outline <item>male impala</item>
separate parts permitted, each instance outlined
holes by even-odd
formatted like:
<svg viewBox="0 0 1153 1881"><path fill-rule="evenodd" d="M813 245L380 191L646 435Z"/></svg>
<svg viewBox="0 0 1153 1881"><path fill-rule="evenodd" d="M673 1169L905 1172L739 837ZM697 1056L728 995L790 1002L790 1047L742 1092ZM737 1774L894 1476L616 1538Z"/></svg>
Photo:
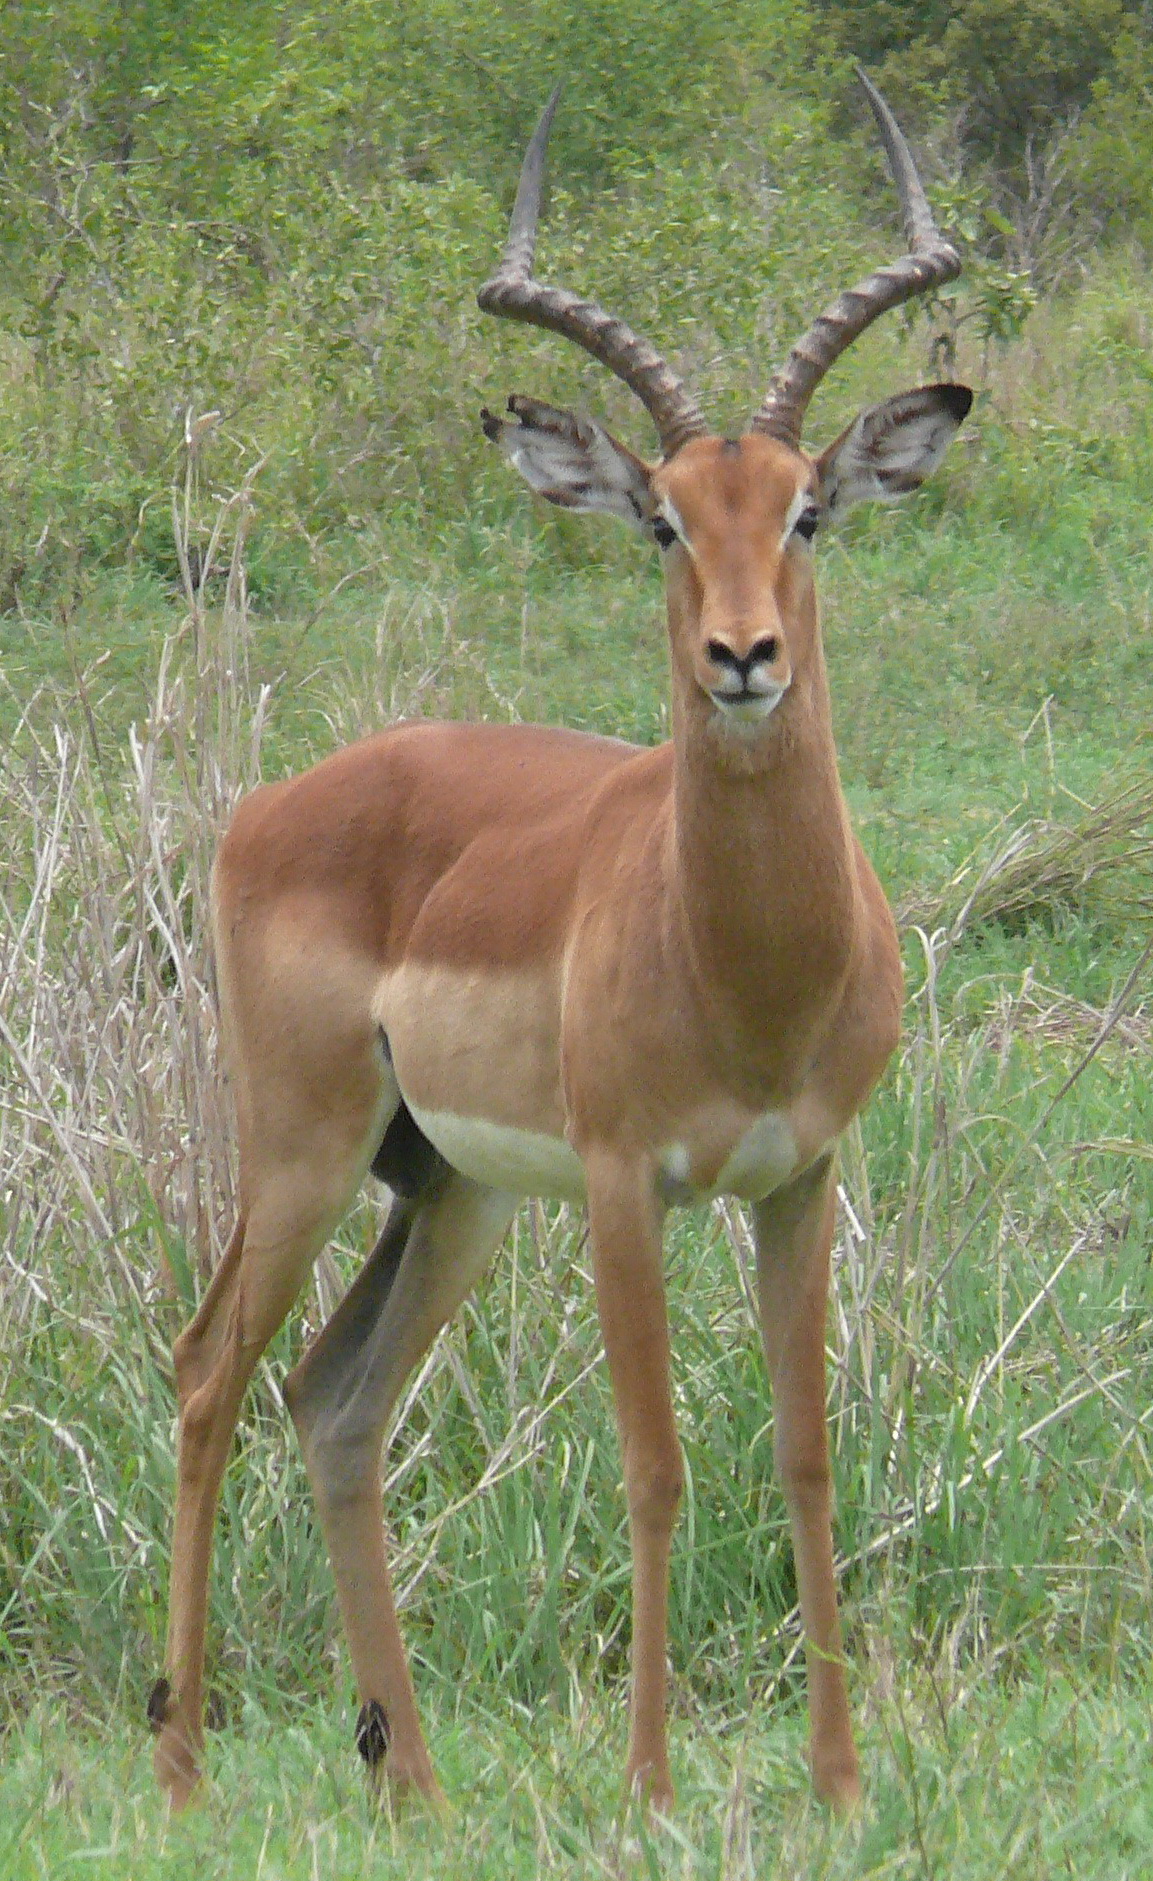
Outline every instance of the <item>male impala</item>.
<svg viewBox="0 0 1153 1881"><path fill-rule="evenodd" d="M361 1702L357 1745L393 1782L439 1796L394 1611L382 1530L378 1468L384 1432L406 1375L490 1263L522 1195L587 1200L597 1300L616 1403L634 1556L631 1727L626 1776L660 1809L673 1800L665 1734L667 1571L683 1472L671 1406L661 1235L668 1206L729 1192L749 1203L755 1224L763 1340L776 1401L775 1452L788 1503L808 1660L814 1785L834 1805L851 1806L860 1788L837 1621L824 1403L824 1333L838 1138L876 1083L897 1039L903 985L894 926L881 890L851 831L837 776L809 543L827 512L914 489L938 462L971 401L957 384L920 388L874 406L815 458L800 449L801 421L814 385L854 337L884 310L956 276L960 261L935 228L906 145L883 100L863 78L898 186L911 253L840 297L795 347L743 437L712 436L691 396L648 344L598 307L531 274L552 97L526 155L503 263L479 296L482 309L553 329L593 352L638 394L657 425L663 455L648 464L591 422L520 396L483 426L534 489L556 504L617 514L657 541L664 555L672 678L672 742L654 750L541 727L409 723L339 751L303 776L259 789L240 806L218 854L213 927L222 1019L239 1120L239 1222L202 1304L175 1348L180 1430L167 1669L149 1701L159 1777L178 1806L198 1780L206 1592L218 1491L245 1385L325 1242L370 1170L388 1180L396 1197L376 1250L286 1387L326 1536Z"/></svg>

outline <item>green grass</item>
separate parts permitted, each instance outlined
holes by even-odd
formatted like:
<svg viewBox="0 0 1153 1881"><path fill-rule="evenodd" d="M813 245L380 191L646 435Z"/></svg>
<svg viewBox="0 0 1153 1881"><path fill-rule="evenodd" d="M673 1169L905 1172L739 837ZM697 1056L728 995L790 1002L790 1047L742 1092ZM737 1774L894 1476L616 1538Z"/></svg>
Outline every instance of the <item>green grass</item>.
<svg viewBox="0 0 1153 1881"><path fill-rule="evenodd" d="M1148 1740L1148 1694L1046 1674L1008 1690L940 1665L931 1676L891 1675L867 1704L861 1735L867 1775L859 1818L839 1824L812 1802L805 1776L799 1720L752 1703L740 1720L703 1713L676 1721L671 1748L679 1799L675 1820L647 1826L621 1804L617 1787L624 1706L602 1698L573 1718L546 1707L496 1707L494 1694L474 1693L432 1719L432 1742L450 1793L452 1816L442 1825L412 1807L392 1816L373 1802L349 1751L351 1720L319 1705L288 1724L251 1709L243 1737L231 1732L214 1740L205 1800L178 1822L167 1821L152 1789L148 1757L133 1723L119 1712L80 1728L60 1712L41 1708L7 1743L0 1795L6 1837L0 1875L15 1881L78 1872L132 1877L375 1875L509 1876L701 1876L713 1881L854 1877L1015 1877L1134 1881L1145 1874L1153 1819L1153 1765Z"/></svg>

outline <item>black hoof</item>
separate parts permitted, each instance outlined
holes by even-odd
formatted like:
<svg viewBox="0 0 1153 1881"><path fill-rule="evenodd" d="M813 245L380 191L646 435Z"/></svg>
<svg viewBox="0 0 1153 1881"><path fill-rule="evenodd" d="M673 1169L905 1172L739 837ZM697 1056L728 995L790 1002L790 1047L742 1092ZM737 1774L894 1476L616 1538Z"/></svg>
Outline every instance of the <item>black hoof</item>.
<svg viewBox="0 0 1153 1881"><path fill-rule="evenodd" d="M379 1701L371 1700L360 1709L356 1725L356 1746L361 1756L370 1769L375 1769L384 1759L388 1748L390 1733L387 1715Z"/></svg>
<svg viewBox="0 0 1153 1881"><path fill-rule="evenodd" d="M146 1712L148 1723L154 1732L159 1732L168 1720L171 1697L171 1687L168 1678L161 1676L155 1683L148 1698Z"/></svg>

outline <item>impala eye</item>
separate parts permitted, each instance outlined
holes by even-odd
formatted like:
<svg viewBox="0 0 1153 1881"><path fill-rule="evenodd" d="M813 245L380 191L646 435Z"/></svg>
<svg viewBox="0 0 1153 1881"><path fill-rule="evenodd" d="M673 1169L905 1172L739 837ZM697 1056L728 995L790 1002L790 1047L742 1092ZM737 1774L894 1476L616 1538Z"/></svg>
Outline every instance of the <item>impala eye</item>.
<svg viewBox="0 0 1153 1881"><path fill-rule="evenodd" d="M803 510L796 522L794 528L794 533L806 541L812 541L821 518L821 511L815 506L811 506Z"/></svg>
<svg viewBox="0 0 1153 1881"><path fill-rule="evenodd" d="M669 548L677 538L675 529L662 517L657 515L652 522L652 533L659 547L663 550Z"/></svg>

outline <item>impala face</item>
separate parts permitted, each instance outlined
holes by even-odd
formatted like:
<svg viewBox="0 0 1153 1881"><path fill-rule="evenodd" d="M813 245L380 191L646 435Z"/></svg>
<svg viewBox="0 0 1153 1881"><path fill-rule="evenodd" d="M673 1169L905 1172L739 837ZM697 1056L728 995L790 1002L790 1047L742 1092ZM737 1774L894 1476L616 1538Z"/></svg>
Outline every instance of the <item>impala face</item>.
<svg viewBox="0 0 1153 1881"><path fill-rule="evenodd" d="M694 439L651 475L653 530L664 559L674 664L721 726L746 739L764 726L810 661L817 630L811 544L820 515L819 494L809 462L777 441L751 434L739 439Z"/></svg>

